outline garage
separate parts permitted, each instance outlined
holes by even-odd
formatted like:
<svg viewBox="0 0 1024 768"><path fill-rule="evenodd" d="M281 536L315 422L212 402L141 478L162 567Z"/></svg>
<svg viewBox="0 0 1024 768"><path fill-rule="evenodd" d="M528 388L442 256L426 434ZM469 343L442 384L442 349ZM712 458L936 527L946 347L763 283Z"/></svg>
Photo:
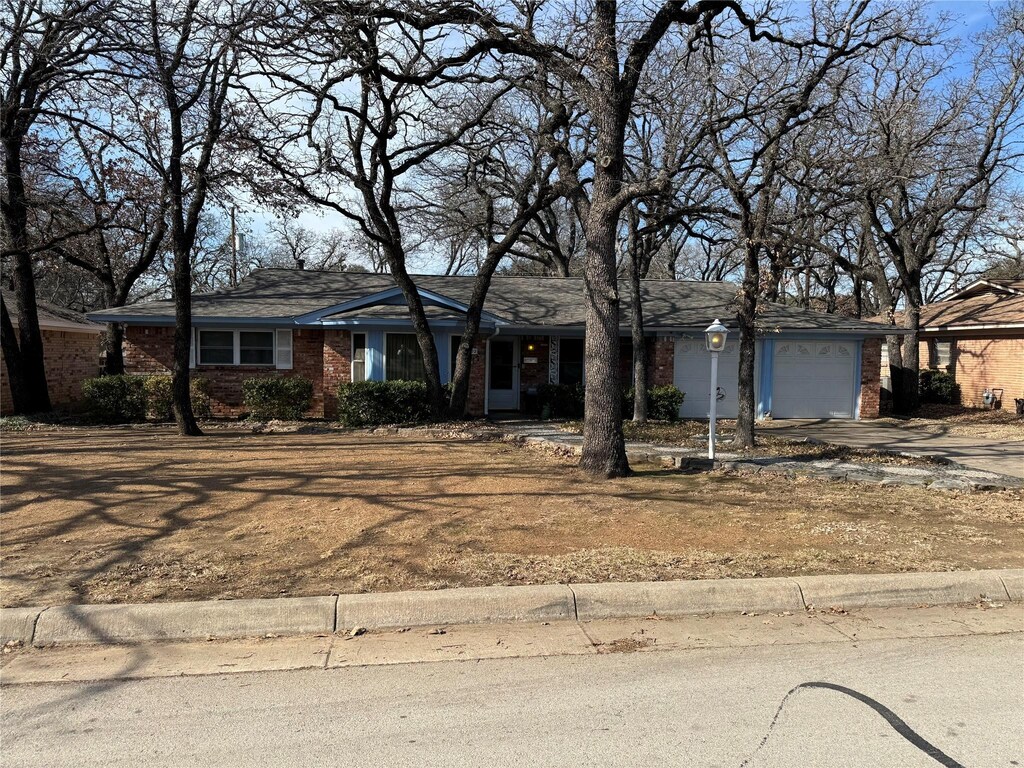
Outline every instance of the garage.
<svg viewBox="0 0 1024 768"><path fill-rule="evenodd" d="M855 414L858 344L852 341L818 340L783 340L774 341L772 380L771 413L774 418L853 418Z"/></svg>
<svg viewBox="0 0 1024 768"><path fill-rule="evenodd" d="M683 339L676 340L674 358L674 385L684 393L685 397L679 415L684 418L705 418L709 416L710 371L711 357L703 339ZM739 347L738 341L729 341L719 356L719 390L721 398L718 403L718 416L726 418L735 418L738 410L737 394Z"/></svg>

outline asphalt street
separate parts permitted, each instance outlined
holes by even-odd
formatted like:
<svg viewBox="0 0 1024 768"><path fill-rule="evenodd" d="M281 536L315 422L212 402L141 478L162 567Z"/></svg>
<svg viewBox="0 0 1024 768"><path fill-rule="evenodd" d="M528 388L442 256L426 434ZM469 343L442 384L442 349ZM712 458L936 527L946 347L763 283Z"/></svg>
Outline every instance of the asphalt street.
<svg viewBox="0 0 1024 768"><path fill-rule="evenodd" d="M2 762L4 766L452 766L711 766L745 767L968 766L984 768L1024 765L1024 633L1010 633L783 644L484 659L125 680L7 685L2 690Z"/></svg>

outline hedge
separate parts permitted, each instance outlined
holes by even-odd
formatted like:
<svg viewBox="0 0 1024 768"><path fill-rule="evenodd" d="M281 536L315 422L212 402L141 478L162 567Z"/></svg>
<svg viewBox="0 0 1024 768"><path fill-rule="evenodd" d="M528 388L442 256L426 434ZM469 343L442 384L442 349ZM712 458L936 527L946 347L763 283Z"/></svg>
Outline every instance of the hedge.
<svg viewBox="0 0 1024 768"><path fill-rule="evenodd" d="M425 381L391 381L368 381L340 384L337 391L338 403L338 420L348 427L364 427L391 424L427 422L430 418L428 390Z"/></svg>
<svg viewBox="0 0 1024 768"><path fill-rule="evenodd" d="M306 377L296 376L270 376L249 378L242 382L243 402L247 410L249 418L261 421L277 419L284 420L299 420L310 407L313 393L313 383Z"/></svg>
<svg viewBox="0 0 1024 768"><path fill-rule="evenodd" d="M121 374L100 377L84 380L82 390L88 412L96 420L107 423L126 423L144 421L146 413L146 376Z"/></svg>
<svg viewBox="0 0 1024 768"><path fill-rule="evenodd" d="M168 375L152 375L145 377L146 409L149 418L158 421L168 421L173 419L173 402L172 377ZM194 415L199 418L210 418L211 412L208 380L199 377L192 377L190 381L190 397Z"/></svg>
<svg viewBox="0 0 1024 768"><path fill-rule="evenodd" d="M584 412L584 387L579 384L542 384L537 387L537 405L541 418L576 419L583 417Z"/></svg>
<svg viewBox="0 0 1024 768"><path fill-rule="evenodd" d="M919 394L921 402L926 403L948 404L959 405L961 401L961 388L956 382L953 375L945 371L933 370L922 370L919 375Z"/></svg>

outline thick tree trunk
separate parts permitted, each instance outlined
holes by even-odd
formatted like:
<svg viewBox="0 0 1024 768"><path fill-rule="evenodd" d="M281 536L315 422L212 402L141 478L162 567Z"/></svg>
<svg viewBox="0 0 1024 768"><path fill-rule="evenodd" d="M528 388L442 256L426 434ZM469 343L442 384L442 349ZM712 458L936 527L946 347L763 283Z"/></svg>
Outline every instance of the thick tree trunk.
<svg viewBox="0 0 1024 768"><path fill-rule="evenodd" d="M894 410L899 414L906 415L913 413L919 407L919 383L920 367L919 344L920 308L913 305L908 301L905 309L903 327L911 332L903 337L901 346L899 382L893 381Z"/></svg>
<svg viewBox="0 0 1024 768"><path fill-rule="evenodd" d="M124 329L122 325L115 323L109 323L104 334L104 374L109 375L119 375L124 373L123 343Z"/></svg>
<svg viewBox="0 0 1024 768"><path fill-rule="evenodd" d="M753 448L755 440L754 431L755 415L754 378L756 342L756 317L759 277L759 263L756 249L748 247L745 262L745 272L740 295L740 304L738 316L740 338L739 342L738 401L737 424L733 447L742 448Z"/></svg>
<svg viewBox="0 0 1024 768"><path fill-rule="evenodd" d="M188 249L176 247L173 277L173 287L175 307L175 326L173 342L172 391L172 409L179 434L185 436L199 436L203 434L195 418L192 406L190 392L190 353L192 338L191 309L191 266Z"/></svg>
<svg viewBox="0 0 1024 768"><path fill-rule="evenodd" d="M591 475L609 478L627 476L630 470L626 455L622 426L622 392L619 369L620 341L619 316L619 298L616 281L616 228L618 213L597 202L606 197L596 189L606 174L596 174L594 195L586 227L586 263L585 276L586 330L585 351L586 371L583 445L580 466ZM604 178L607 185L611 179Z"/></svg>
<svg viewBox="0 0 1024 768"><path fill-rule="evenodd" d="M12 403L15 413L26 413L26 396L24 388L24 377L21 368L21 354L17 342L17 332L13 324L5 302L0 295L0 347L3 351L4 360L7 371L7 379L12 397Z"/></svg>
<svg viewBox="0 0 1024 768"><path fill-rule="evenodd" d="M37 305L32 262L27 240L28 211L21 164L21 140L15 136L4 140L6 195L2 206L9 242L9 251L13 257L15 300L18 318L16 343L11 336L12 327L4 329L7 340L4 345L15 413L21 414L51 411L45 369L43 343L38 320ZM12 351L15 343L17 347L17 354L8 354L7 347ZM15 389L19 395L14 398Z"/></svg>

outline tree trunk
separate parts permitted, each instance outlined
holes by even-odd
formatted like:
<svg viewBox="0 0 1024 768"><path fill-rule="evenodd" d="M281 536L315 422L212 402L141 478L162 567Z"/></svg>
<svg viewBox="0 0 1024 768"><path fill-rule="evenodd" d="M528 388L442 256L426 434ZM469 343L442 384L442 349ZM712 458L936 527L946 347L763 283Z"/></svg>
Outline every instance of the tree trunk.
<svg viewBox="0 0 1024 768"><path fill-rule="evenodd" d="M919 377L920 367L919 344L920 308L908 301L905 309L903 327L912 332L903 337L902 344L900 379L899 383L893 382L894 408L898 414L909 415L919 407Z"/></svg>
<svg viewBox="0 0 1024 768"><path fill-rule="evenodd" d="M631 333L632 339L634 404L632 417L633 423L642 424L648 421L647 395L648 391L646 345L645 347L641 281L639 258L636 248L632 248L630 254L630 289Z"/></svg>
<svg viewBox="0 0 1024 768"><path fill-rule="evenodd" d="M104 374L109 375L119 375L124 373L124 362L122 345L124 336L124 327L117 323L109 323L104 334Z"/></svg>
<svg viewBox="0 0 1024 768"><path fill-rule="evenodd" d="M179 434L183 436L199 436L203 434L196 421L192 406L190 392L190 356L192 336L191 309L191 267L188 250L176 247L173 280L175 311L175 325L173 342L172 391L172 409Z"/></svg>
<svg viewBox="0 0 1024 768"><path fill-rule="evenodd" d="M2 208L9 239L9 253L13 254L15 300L18 318L17 341L12 337L13 325L6 327L11 321L9 314L3 330L7 340L4 344L14 409L17 414L44 412L51 410L45 371L43 343L38 320L36 295L31 255L28 249L27 234L28 212L21 163L21 141L17 137L5 139L5 178L7 186L7 199L3 201Z"/></svg>
<svg viewBox="0 0 1024 768"><path fill-rule="evenodd" d="M26 395L24 389L24 377L21 368L21 355L17 342L17 333L14 327L5 302L0 295L0 347L3 351L4 359L8 374L8 382L12 397L12 402L15 413L25 413Z"/></svg>
<svg viewBox="0 0 1024 768"><path fill-rule="evenodd" d="M755 412L754 381L756 342L756 314L759 279L759 262L756 248L749 246L746 250L745 270L740 297L740 310L738 314L739 333L738 408L734 447L741 448L753 448L755 440L754 434Z"/></svg>
<svg viewBox="0 0 1024 768"><path fill-rule="evenodd" d="M587 219L586 238L585 301L586 305L585 374L585 412L582 455L580 465L588 474L608 478L628 476L630 469L626 455L622 425L622 397L619 364L620 349L619 298L616 282L616 226L619 213L598 202L604 196L598 190L599 183L609 184L608 174L597 173L595 177L593 202Z"/></svg>

